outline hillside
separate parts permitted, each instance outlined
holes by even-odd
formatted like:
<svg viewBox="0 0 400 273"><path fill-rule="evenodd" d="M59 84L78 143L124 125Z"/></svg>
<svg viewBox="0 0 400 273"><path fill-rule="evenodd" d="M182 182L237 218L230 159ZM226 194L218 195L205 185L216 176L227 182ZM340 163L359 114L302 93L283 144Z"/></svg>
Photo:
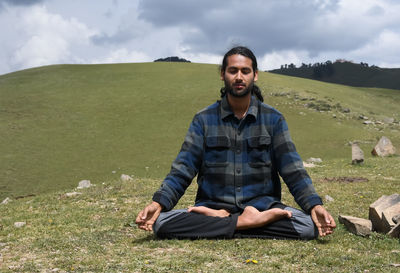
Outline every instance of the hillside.
<svg viewBox="0 0 400 273"><path fill-rule="evenodd" d="M387 68L380 68L376 66L369 66L366 64L358 64L350 62L336 62L332 63L329 62L311 66L307 65L297 68L296 67L276 69L269 72L274 73L311 79L340 84L359 87L370 87L394 89L400 89L400 68L395 68L391 69Z"/></svg>
<svg viewBox="0 0 400 273"><path fill-rule="evenodd" d="M48 66L25 70L0 76L0 151L0 200L6 197L17 197L75 187L80 180L89 179L94 185L117 179L122 173L137 177L161 180L169 170L171 161L175 158L192 117L196 112L219 99L219 90L222 84L218 76L218 66L188 63L166 63L159 62L140 64L72 65ZM395 146L400 147L399 120L400 91L395 90L367 88L357 88L268 73L260 72L258 83L264 93L266 102L283 112L288 121L292 136L302 157L319 157L324 160L350 157L349 141L360 140L367 156L378 138L384 134L391 139ZM366 116L376 124L363 125L360 115Z"/></svg>

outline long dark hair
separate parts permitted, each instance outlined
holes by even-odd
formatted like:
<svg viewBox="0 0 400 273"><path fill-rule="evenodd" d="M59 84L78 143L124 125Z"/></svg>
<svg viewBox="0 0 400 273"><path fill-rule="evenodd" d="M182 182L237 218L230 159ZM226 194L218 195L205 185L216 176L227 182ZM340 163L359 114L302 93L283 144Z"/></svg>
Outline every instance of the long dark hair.
<svg viewBox="0 0 400 273"><path fill-rule="evenodd" d="M220 66L220 71L221 73L225 73L226 68L228 64L227 65L227 60L229 56L235 55L237 54L251 59L252 63L253 73L255 73L258 71L256 58L254 54L249 48L242 46L238 46L231 49L224 55L221 67ZM264 100L260 90L257 85L254 84L251 92L261 101L263 102ZM226 96L226 91L224 86L220 91L221 93L221 97Z"/></svg>

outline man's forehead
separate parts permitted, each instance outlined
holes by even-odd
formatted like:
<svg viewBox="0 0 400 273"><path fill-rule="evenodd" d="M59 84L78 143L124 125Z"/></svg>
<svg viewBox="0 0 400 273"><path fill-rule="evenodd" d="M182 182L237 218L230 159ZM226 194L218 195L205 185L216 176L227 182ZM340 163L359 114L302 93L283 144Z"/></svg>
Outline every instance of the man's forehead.
<svg viewBox="0 0 400 273"><path fill-rule="evenodd" d="M236 54L232 55L227 58L227 67L236 66L248 66L252 68L252 60L248 57L239 54Z"/></svg>

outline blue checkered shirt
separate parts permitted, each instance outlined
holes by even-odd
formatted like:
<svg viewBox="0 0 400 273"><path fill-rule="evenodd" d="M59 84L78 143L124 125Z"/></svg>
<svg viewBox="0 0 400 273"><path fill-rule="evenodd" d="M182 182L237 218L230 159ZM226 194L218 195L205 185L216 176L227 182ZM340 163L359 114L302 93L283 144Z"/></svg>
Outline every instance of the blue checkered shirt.
<svg viewBox="0 0 400 273"><path fill-rule="evenodd" d="M194 117L179 153L172 165L171 170L158 190L153 196L153 200L161 204L164 211L171 210L176 204L197 174L198 188L195 205L218 209L226 209L233 213L242 211L246 206L253 206L261 211L267 210L272 205L281 201L281 185L280 176L284 180L295 200L304 211L309 212L313 206L323 203L317 194L290 137L287 124L282 114L270 106L261 102L253 96L246 116L240 120L236 118L229 105L225 95L221 100L198 112Z"/></svg>

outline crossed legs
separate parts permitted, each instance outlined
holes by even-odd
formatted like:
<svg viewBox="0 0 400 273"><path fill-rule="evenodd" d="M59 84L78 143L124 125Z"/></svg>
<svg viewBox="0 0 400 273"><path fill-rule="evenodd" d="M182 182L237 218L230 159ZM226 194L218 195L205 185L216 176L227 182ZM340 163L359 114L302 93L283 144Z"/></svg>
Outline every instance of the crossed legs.
<svg viewBox="0 0 400 273"><path fill-rule="evenodd" d="M244 210L242 214L238 216L238 218L236 226L236 230L242 230L261 227L284 218L291 218L293 212L279 208L273 208L265 211L259 212L256 208L251 206L247 206ZM202 214L207 216L222 217L227 217L231 214L229 212L223 209L217 210L202 206L197 207L189 207L187 212L194 212Z"/></svg>

